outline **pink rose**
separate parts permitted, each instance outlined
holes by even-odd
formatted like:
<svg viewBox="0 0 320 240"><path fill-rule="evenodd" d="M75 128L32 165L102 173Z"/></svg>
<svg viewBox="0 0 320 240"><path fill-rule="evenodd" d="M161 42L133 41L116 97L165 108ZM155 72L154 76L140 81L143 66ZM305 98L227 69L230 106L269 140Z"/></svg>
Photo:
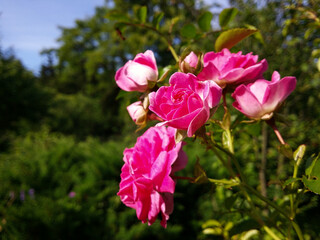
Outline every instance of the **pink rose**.
<svg viewBox="0 0 320 240"><path fill-rule="evenodd" d="M141 125L145 123L146 121L147 114L147 110L146 109L145 110L141 101L138 101L132 104L127 107L128 112L133 121L138 125Z"/></svg>
<svg viewBox="0 0 320 240"><path fill-rule="evenodd" d="M183 143L175 144L175 137L176 129L163 127L150 127L142 136L138 138L134 147L129 149L125 149L123 161L125 162L122 168L120 187L118 194L125 205L135 209L137 214L138 219L144 223L148 221L149 225L153 224L160 213L162 217L161 225L165 228L168 219L173 210L173 194L175 190L175 181L171 178L175 172L184 168L187 162L187 156L182 150Z"/></svg>
<svg viewBox="0 0 320 240"><path fill-rule="evenodd" d="M198 57L194 52L190 52L179 64L179 66L182 71L182 72L189 73L187 72L193 73L197 70L198 62L199 58Z"/></svg>
<svg viewBox="0 0 320 240"><path fill-rule="evenodd" d="M198 75L199 80L203 81L208 80L214 80L217 84L223 88L228 84L232 88L239 85L243 83L248 83L262 77L263 72L267 71L268 65L265 59L257 63L258 56L251 53L245 54L247 55L242 55L242 52L234 53L230 53L229 49L223 49L222 51L217 53L213 52L209 52L204 55L204 66L202 70Z"/></svg>
<svg viewBox="0 0 320 240"><path fill-rule="evenodd" d="M190 137L210 118L210 109L216 106L220 101L222 90L217 84L212 81L207 81L201 82L192 74L188 73L188 74L177 72L172 75L169 81L170 86L164 86L159 88L157 92L153 92L149 94L149 100L150 102L149 109L155 113L165 121L159 124L162 125L167 125L178 129L187 130L187 135Z"/></svg>
<svg viewBox="0 0 320 240"><path fill-rule="evenodd" d="M273 113L289 95L296 87L296 77L285 77L281 79L279 73L275 71L272 76L272 80L269 81L262 79L257 80L253 83L247 85L241 85L237 87L232 95L232 97L236 100L233 104L234 107L248 117L254 119L270 119L273 115Z"/></svg>
<svg viewBox="0 0 320 240"><path fill-rule="evenodd" d="M143 92L148 89L148 81L156 82L158 77L158 71L155 58L153 52L148 50L144 53L138 53L134 59L129 61L122 67L116 72L115 79L118 86L125 91L136 91Z"/></svg>

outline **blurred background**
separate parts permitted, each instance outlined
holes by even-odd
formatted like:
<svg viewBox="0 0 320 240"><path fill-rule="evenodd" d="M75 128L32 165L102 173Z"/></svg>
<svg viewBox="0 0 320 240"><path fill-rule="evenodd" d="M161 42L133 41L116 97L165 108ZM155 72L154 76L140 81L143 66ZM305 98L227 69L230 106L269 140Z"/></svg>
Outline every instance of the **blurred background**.
<svg viewBox="0 0 320 240"><path fill-rule="evenodd" d="M221 239L221 236L204 234L202 230L208 220L213 219L225 225L230 219L245 220L241 214L232 214L232 190L227 190L207 184L197 185L182 181L178 182L175 197L175 209L169 220L167 229L162 229L158 221L150 227L137 220L135 211L124 206L117 195L124 148L133 146L137 137L144 131L135 132L136 128L125 108L138 97L135 93L123 94L115 84L114 77L116 70L138 53L150 49L155 52L159 68L175 63L165 43L153 32L135 28L127 28L119 35L112 20L105 18L112 11L130 15L141 5L147 6L149 21L156 14L165 13L160 23L161 29L171 30L176 51L181 54L187 45L205 52L214 50L214 42L220 29L218 14L226 7L238 8L238 14L228 27L256 27L261 32L245 40L231 50L235 51L252 52L261 59L266 58L270 66L264 77L269 80L273 71L278 70L282 76L295 76L298 81L297 89L290 96L281 111L285 116L286 123L279 126L281 132L287 142L295 149L302 143L307 144L307 156L319 153L320 131L320 65L318 60L320 56L320 5L318 0L261 0L204 1L198 0L156 0L72 1L72 5L64 1L21 1L16 0L0 4L0 219L0 239ZM236 136L236 153L252 185L259 186L259 169L262 151L268 160L266 174L270 191L266 193L276 201L282 198L278 183L292 174L292 165L276 151L277 140L272 131L260 123L241 127ZM189 157L188 167L180 174L191 177L197 156L209 176L217 179L229 177L220 162L197 141L188 140L185 150ZM313 194L306 194L301 205L297 220L305 232L313 239L319 239L318 220L320 216L319 197ZM184 25L196 22L203 13L209 10L213 13L212 30L205 37L194 40L179 32ZM173 17L177 20L175 25L170 24ZM234 235L242 231L234 228ZM38 43L32 36L37 36Z"/></svg>

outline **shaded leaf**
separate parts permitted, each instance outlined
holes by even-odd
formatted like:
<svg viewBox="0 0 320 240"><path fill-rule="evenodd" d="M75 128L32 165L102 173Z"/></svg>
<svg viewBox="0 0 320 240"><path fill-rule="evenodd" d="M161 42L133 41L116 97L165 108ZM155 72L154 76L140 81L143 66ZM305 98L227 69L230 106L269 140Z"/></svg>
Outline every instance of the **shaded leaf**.
<svg viewBox="0 0 320 240"><path fill-rule="evenodd" d="M129 22L131 21L129 17L126 15L122 13L115 10L113 11L111 11L107 13L105 17L109 19L109 20L118 21L124 21Z"/></svg>
<svg viewBox="0 0 320 240"><path fill-rule="evenodd" d="M238 43L249 36L257 32L258 32L258 30L243 28L234 28L236 29L232 29L222 32L217 39L215 43L215 51L218 52L222 50L223 48L227 48L230 49Z"/></svg>
<svg viewBox="0 0 320 240"><path fill-rule="evenodd" d="M285 156L290 159L293 159L293 152L291 147L289 146L291 145L285 144L281 144L278 148L279 152Z"/></svg>
<svg viewBox="0 0 320 240"><path fill-rule="evenodd" d="M140 7L137 11L137 18L139 19L140 23L144 23L146 22L147 14L147 7L145 6Z"/></svg>
<svg viewBox="0 0 320 240"><path fill-rule="evenodd" d="M163 12L159 12L155 14L153 18L153 22L152 22L154 27L157 29L159 29L160 23L164 16L164 13Z"/></svg>
<svg viewBox="0 0 320 240"><path fill-rule="evenodd" d="M204 183L208 182L208 179L206 174L204 170L200 164L199 161L199 159L197 159L194 169L194 175L195 179L194 182L197 183Z"/></svg>
<svg viewBox="0 0 320 240"><path fill-rule="evenodd" d="M314 160L313 158L314 156L311 157L307 160L306 165L305 174L308 176L310 176L314 167L315 164L317 160L320 157L320 153Z"/></svg>
<svg viewBox="0 0 320 240"><path fill-rule="evenodd" d="M238 195L236 194L235 194L231 195L232 196L226 198L225 201L225 205L226 209L230 210L234 204L237 199Z"/></svg>
<svg viewBox="0 0 320 240"><path fill-rule="evenodd" d="M297 181L301 181L303 179L299 178L291 178L287 179L283 184L282 187L284 188L288 185L292 183Z"/></svg>
<svg viewBox="0 0 320 240"><path fill-rule="evenodd" d="M207 11L202 14L198 20L198 24L201 30L205 32L208 32L211 28L211 21L213 17L213 14L211 12Z"/></svg>
<svg viewBox="0 0 320 240"><path fill-rule="evenodd" d="M229 21L230 22L234 19L238 12L238 9L234 8L227 8L225 9L220 13L219 18L219 24L221 28L222 28L228 25Z"/></svg>
<svg viewBox="0 0 320 240"><path fill-rule="evenodd" d="M309 165L307 165L306 172L307 176L303 176L303 182L308 189L313 192L317 194L320 194L320 165L319 156L320 156L319 154L316 158L308 162Z"/></svg>
<svg viewBox="0 0 320 240"><path fill-rule="evenodd" d="M231 236L236 235L241 233L246 232L253 229L259 229L260 227L260 225L253 219L246 219L248 220L244 220L234 225L233 228L229 231L229 235Z"/></svg>
<svg viewBox="0 0 320 240"><path fill-rule="evenodd" d="M194 38L196 35L196 27L192 24L187 24L183 26L181 30L181 36L185 37L186 38Z"/></svg>

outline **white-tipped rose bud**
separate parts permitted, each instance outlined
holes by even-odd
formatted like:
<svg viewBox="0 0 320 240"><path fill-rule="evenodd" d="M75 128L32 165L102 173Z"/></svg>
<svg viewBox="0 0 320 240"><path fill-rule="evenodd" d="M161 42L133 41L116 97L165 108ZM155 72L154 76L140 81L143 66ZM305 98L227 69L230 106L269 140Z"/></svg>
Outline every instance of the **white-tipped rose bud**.
<svg viewBox="0 0 320 240"><path fill-rule="evenodd" d="M127 107L128 112L133 121L138 125L142 125L146 123L147 115L147 111L143 106L142 102L140 101L138 101L132 104Z"/></svg>

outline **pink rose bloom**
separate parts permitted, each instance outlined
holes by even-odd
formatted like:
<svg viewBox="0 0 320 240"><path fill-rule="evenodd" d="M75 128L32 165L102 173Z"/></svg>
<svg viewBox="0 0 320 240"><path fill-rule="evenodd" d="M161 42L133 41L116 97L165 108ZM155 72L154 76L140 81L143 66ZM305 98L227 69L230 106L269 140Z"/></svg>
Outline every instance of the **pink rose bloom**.
<svg viewBox="0 0 320 240"><path fill-rule="evenodd" d="M217 84L223 88L227 85L234 87L239 85L243 83L248 83L260 78L262 78L262 74L267 70L268 66L267 62L264 58L262 61L258 62L258 56L251 53L244 55L243 56L241 51L237 53L232 53L226 48L217 53L213 52L209 52L204 55L204 66L202 70L198 75L199 80L203 81L208 80L214 80Z"/></svg>
<svg viewBox="0 0 320 240"><path fill-rule="evenodd" d="M175 144L175 137L176 129L163 127L150 127L142 136L138 138L134 147L129 149L125 149L123 161L125 162L122 168L120 187L118 194L125 205L135 209L138 219L144 223L148 221L149 225L153 224L160 213L162 217L161 225L165 228L168 219L173 210L173 194L175 190L175 186L176 182L171 177L175 172L184 168L187 162L187 156L182 150L183 142Z"/></svg>
<svg viewBox="0 0 320 240"><path fill-rule="evenodd" d="M133 121L138 125L144 124L146 120L147 111L146 108L145 110L141 101L138 101L132 104L127 107L128 112Z"/></svg>
<svg viewBox="0 0 320 240"><path fill-rule="evenodd" d="M167 125L178 129L187 130L187 134L190 138L194 134L196 130L206 123L210 116L210 109L218 105L223 90L213 81L203 81L205 82L198 81L197 77L189 73L188 74L177 72L172 75L169 81L170 86L164 86L159 88L157 92L153 92L149 94L149 100L150 102L149 109L155 113L165 121L159 125Z"/></svg>
<svg viewBox="0 0 320 240"><path fill-rule="evenodd" d="M116 72L115 79L118 86L125 91L136 91L143 92L148 89L148 81L156 82L158 77L158 71L155 58L153 52L148 50L144 53L138 53L134 59L129 61L122 67Z"/></svg>
<svg viewBox="0 0 320 240"><path fill-rule="evenodd" d="M257 80L253 83L246 85L241 85L237 87L232 95L232 97L236 100L233 104L234 107L248 117L254 119L262 119L266 120L271 118L273 115L273 113L282 103L296 87L296 77L285 77L281 79L279 74L276 70L272 75L272 79L273 80L269 81L262 79Z"/></svg>

